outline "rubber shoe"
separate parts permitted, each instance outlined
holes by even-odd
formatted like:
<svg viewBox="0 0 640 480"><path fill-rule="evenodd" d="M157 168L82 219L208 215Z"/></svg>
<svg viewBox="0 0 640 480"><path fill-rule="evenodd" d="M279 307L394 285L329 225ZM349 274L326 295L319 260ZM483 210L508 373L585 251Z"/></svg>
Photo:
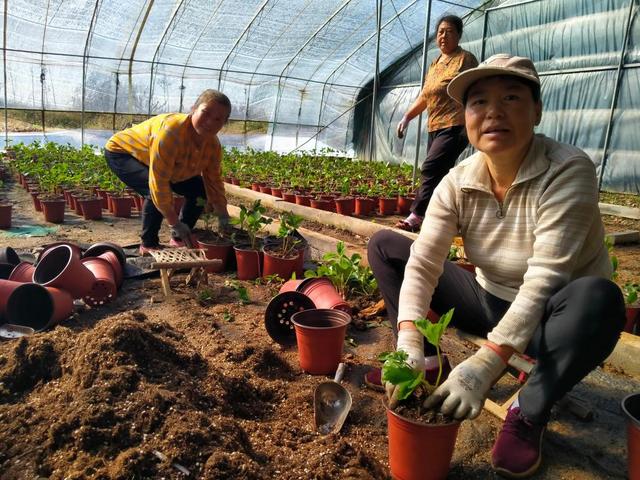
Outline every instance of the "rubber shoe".
<svg viewBox="0 0 640 480"><path fill-rule="evenodd" d="M185 246L184 242L180 239L171 237L169 242L169 246L174 247L185 247ZM191 239L192 244L196 249L197 245L197 238L193 235L192 234Z"/></svg>
<svg viewBox="0 0 640 480"><path fill-rule="evenodd" d="M162 250L164 247L160 245L151 247L140 245L139 250L139 254L140 256L151 255L151 252Z"/></svg>
<svg viewBox="0 0 640 480"><path fill-rule="evenodd" d="M529 421L522 415L519 407L514 407L508 411L505 421L492 450L492 466L496 473L509 478L525 478L534 474L540 466L542 457L541 453L542 441L545 425L537 425Z"/></svg>
<svg viewBox="0 0 640 480"><path fill-rule="evenodd" d="M370 388L377 391L385 391L381 378L382 373L380 367L375 367L365 374L364 383ZM437 356L425 357L425 380L432 385L434 385L437 379L439 369ZM443 355L443 366L442 377L440 380L440 385L447 377L451 370L451 367L447 357Z"/></svg>

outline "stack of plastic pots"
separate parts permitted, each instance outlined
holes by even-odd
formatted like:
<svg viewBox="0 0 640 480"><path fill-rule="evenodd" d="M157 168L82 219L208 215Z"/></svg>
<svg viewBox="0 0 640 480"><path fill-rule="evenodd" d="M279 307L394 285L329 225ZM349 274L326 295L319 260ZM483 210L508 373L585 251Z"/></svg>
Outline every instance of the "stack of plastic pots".
<svg viewBox="0 0 640 480"><path fill-rule="evenodd" d="M124 266L126 259L124 252L120 246L109 242L103 242L93 245L83 253L80 247L72 243L57 242L46 246L41 251L36 264L20 260L13 250L3 249L0 253L0 259L15 264L7 263L8 267L13 267L9 274L0 281L0 313L10 333L12 328L21 333L24 329L43 330L67 318L73 313L74 299L81 299L91 307L101 306L115 299L119 287L122 283ZM4 271L0 260L0 274Z"/></svg>
<svg viewBox="0 0 640 480"><path fill-rule="evenodd" d="M286 347L297 343L301 368L311 374L322 375L334 372L341 360L346 330L351 320L351 308L338 293L330 280L324 277L290 280L283 284L278 295L271 300L265 312L265 326L268 333L274 341Z"/></svg>

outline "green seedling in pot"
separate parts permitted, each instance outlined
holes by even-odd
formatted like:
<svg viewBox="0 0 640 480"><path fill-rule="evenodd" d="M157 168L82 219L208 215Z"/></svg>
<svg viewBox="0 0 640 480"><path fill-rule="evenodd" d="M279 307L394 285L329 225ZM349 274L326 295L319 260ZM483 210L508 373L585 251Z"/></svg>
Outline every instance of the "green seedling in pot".
<svg viewBox="0 0 640 480"><path fill-rule="evenodd" d="M276 236L282 240L282 242L279 253L285 258L291 255L300 242L301 241L292 234L300 227L304 219L302 216L295 215L293 212L284 212L279 217L280 225Z"/></svg>
<svg viewBox="0 0 640 480"><path fill-rule="evenodd" d="M247 233L250 241L250 246L252 250L258 250L257 235L266 225L270 224L273 220L262 215L266 212L266 208L262 206L260 200L256 200L249 209L243 205L240 208L240 213L238 218L232 218L231 223L239 226L239 228Z"/></svg>
<svg viewBox="0 0 640 480"><path fill-rule="evenodd" d="M377 283L370 268L361 264L361 256L355 253L350 256L347 254L345 246L343 242L338 242L335 252L329 252L324 255L321 263L318 267L316 271L308 270L304 273L305 278L309 278L326 277L331 281L338 292L345 300L349 298L354 294L372 295L377 289Z"/></svg>
<svg viewBox="0 0 640 480"><path fill-rule="evenodd" d="M398 386L398 401L405 400L420 388L428 394L432 392L440 385L443 369L442 355L440 349L440 340L453 315L454 308L441 316L435 324L424 318L413 321L416 327L436 349L439 365L438 375L434 386L425 380L424 371L415 371L408 362L408 354L400 349L393 352L385 352L379 356L379 360L383 361L382 374L382 380Z"/></svg>
<svg viewBox="0 0 640 480"><path fill-rule="evenodd" d="M622 286L622 290L625 302L625 304L630 306L635 304L638 300L640 292L640 284L628 282Z"/></svg>

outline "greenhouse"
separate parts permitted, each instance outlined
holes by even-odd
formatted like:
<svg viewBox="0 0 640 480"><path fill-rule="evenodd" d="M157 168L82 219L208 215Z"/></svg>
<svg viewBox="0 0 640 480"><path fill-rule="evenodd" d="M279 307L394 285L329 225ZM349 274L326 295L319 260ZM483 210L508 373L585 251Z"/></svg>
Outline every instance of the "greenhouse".
<svg viewBox="0 0 640 480"><path fill-rule="evenodd" d="M427 147L415 121L403 142L394 137L392 128L421 86L423 55L428 65L438 53L433 39L437 19L446 12L462 16L465 26L460 45L481 60L504 51L533 59L541 76L545 114L539 132L582 147L598 165L603 189L639 194L638 168L640 147L634 127L638 120L638 47L640 34L636 1L457 1L268 1L242 2L202 1L132 2L124 9L120 2L8 2L3 5L3 103L5 118L27 118L50 139L102 145L112 132L136 119L165 112L186 112L203 89L213 87L227 93L233 105L231 119L242 123L229 144L284 152L330 148L351 156L413 165ZM20 141L5 121L5 140ZM55 131L60 127L70 130L63 135Z"/></svg>
<svg viewBox="0 0 640 480"><path fill-rule="evenodd" d="M640 480L640 0L6 0L0 4L3 56L0 178L0 479L389 479L418 480L503 478Z"/></svg>

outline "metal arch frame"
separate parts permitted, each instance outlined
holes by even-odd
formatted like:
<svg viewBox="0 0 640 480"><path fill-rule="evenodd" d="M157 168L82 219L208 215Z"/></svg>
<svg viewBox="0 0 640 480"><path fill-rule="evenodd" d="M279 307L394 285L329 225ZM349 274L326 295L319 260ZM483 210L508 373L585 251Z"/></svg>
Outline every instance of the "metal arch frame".
<svg viewBox="0 0 640 480"><path fill-rule="evenodd" d="M278 91L277 91L275 107L273 117L273 121L272 134L270 138L270 144L269 148L271 151L273 144L273 135L278 115L282 92L282 83L281 85L282 78L289 67L311 41L316 38L319 33L352 1L350 0L345 0L331 15L327 20L314 31L300 47L296 53L291 58L281 71L278 77Z"/></svg>
<svg viewBox="0 0 640 480"><path fill-rule="evenodd" d="M115 81L114 104L113 114L112 121L113 130L115 131L116 127L117 105L120 80L119 81L120 73L119 75L121 65L125 58L124 52L126 52L128 46L134 33L135 28L129 32L129 36L123 50L123 55L120 57L118 65L115 72L116 79ZM144 10L144 7L138 15L134 27L137 25ZM99 57L93 57L96 58L101 58Z"/></svg>
<svg viewBox="0 0 640 480"><path fill-rule="evenodd" d="M422 65L421 66L421 78L420 89L424 84L426 79L427 69L427 65L426 65L428 53L431 12L432 1L428 1L426 16L424 33L423 38ZM414 161L412 173L412 181L415 186L417 176L417 172L420 150L420 134L422 127L422 120L424 115L423 111L418 117L416 143Z"/></svg>
<svg viewBox="0 0 640 480"><path fill-rule="evenodd" d="M352 51L325 79L324 83L319 106L318 123L319 126L321 123L322 111L325 95L326 87L329 83L329 79L354 55L378 33L372 34ZM382 31L385 27L398 18L407 10L418 2L420 0L414 0L402 9L394 16L388 20L385 24L380 26L379 30ZM316 136L316 148L317 146L317 134ZM430 2L432 0L426 0Z"/></svg>
<svg viewBox="0 0 640 480"><path fill-rule="evenodd" d="M44 136L46 134L45 121L45 101L44 82L45 78L44 65L44 48L45 42L48 23L48 15L50 4L50 0L47 0L45 14L45 19L44 24L41 47L42 52L41 54L40 69L41 97L41 113L42 131Z"/></svg>
<svg viewBox="0 0 640 480"><path fill-rule="evenodd" d="M181 113L183 109L184 89L184 80L188 66L189 62L194 51L200 40L216 15L222 4L224 0L221 0L213 11L209 18L201 30L191 48L187 56L181 77L180 92L180 103L179 110Z"/></svg>
<svg viewBox="0 0 640 480"><path fill-rule="evenodd" d="M372 99L371 106L372 104L371 114L369 140L369 161L375 161L374 147L375 127L375 109L379 85L380 65L380 39L382 16L383 0L377 0L376 3L376 50Z"/></svg>
<svg viewBox="0 0 640 480"><path fill-rule="evenodd" d="M5 150L8 146L9 139L8 134L8 114L7 81L7 29L8 7L8 0L4 0L3 31L3 79L4 101L4 111L5 133Z"/></svg>
<svg viewBox="0 0 640 480"><path fill-rule="evenodd" d="M90 46L93 30L98 13L101 0L96 0L85 43L83 55L82 93L81 104L81 146L84 146L85 134L85 104L86 82L87 65L88 51Z"/></svg>
<svg viewBox="0 0 640 480"><path fill-rule="evenodd" d="M614 93L613 93L605 137L604 141L602 158L598 180L598 191L601 190L610 142L613 119L619 95L620 86L624 64L632 23L633 12L636 0L629 0L629 11L627 19L627 24L624 36L617 69Z"/></svg>
<svg viewBox="0 0 640 480"><path fill-rule="evenodd" d="M242 33L239 35L231 49L229 51L221 65L219 70L218 85L218 90L220 90L221 83L222 79L222 74L226 63L235 49L239 44L241 40L251 27L256 19L260 16L263 11L270 0L264 0L262 4L250 21L248 23Z"/></svg>
<svg viewBox="0 0 640 480"><path fill-rule="evenodd" d="M142 20L134 41L131 53L129 58L128 67L127 77L129 85L128 92L129 102L129 106L131 105L132 95L132 72L135 54L137 49L138 44L154 3L155 0L148 0L148 5L146 11Z"/></svg>
<svg viewBox="0 0 640 480"><path fill-rule="evenodd" d="M274 41L260 61L256 65L256 67L249 81L249 89L252 86L254 77L257 75L262 75L257 73L259 67L266 58L266 56L277 43L287 29L283 29L281 34ZM320 27L316 31L304 45L295 54L285 68L286 69L291 62L301 51L313 37L315 37L320 30L329 23L330 19L329 19ZM246 94L245 111L245 116L244 120L245 124L245 132L246 130L246 123L248 119L249 101L250 95ZM299 17L304 9L306 9L310 2L308 2L305 6L292 20L292 21ZM283 69L278 80L278 89L280 85L280 78L285 69ZM349 3L351 0L346 0L345 5ZM333 18L336 12L330 17ZM341 10L342 6L338 9Z"/></svg>
<svg viewBox="0 0 640 480"><path fill-rule="evenodd" d="M151 61L150 76L148 105L147 114L151 117L152 94L153 92L154 64L156 64L156 60L165 39L178 13L184 4L186 0L180 0L177 4L158 42ZM146 22L147 15L144 22L140 29L140 33L141 33Z"/></svg>

